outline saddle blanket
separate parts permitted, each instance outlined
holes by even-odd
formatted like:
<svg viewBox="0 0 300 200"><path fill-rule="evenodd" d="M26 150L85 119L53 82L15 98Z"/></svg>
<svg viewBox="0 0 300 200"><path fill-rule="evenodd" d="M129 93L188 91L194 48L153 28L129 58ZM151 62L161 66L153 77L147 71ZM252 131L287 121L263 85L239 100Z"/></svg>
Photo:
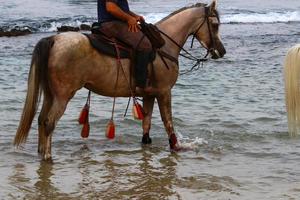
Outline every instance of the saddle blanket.
<svg viewBox="0 0 300 200"><path fill-rule="evenodd" d="M120 58L130 58L132 57L132 53L133 51L129 48L131 47L126 47L126 46L119 42L115 42L106 37L99 34L84 34L89 40L92 46L99 52L113 57L117 57L117 53L115 44L117 44L119 48L120 56Z"/></svg>

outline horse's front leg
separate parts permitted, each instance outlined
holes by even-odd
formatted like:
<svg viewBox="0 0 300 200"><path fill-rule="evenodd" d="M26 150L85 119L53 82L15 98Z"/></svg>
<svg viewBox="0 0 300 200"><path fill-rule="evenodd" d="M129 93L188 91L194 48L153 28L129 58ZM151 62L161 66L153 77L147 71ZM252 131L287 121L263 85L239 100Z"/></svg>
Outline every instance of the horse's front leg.
<svg viewBox="0 0 300 200"><path fill-rule="evenodd" d="M175 134L174 129L172 118L171 98L171 90L169 90L169 91L165 93L158 96L157 99L160 111L161 117L163 122L169 138L169 142L171 150L176 150L174 151L180 150L179 146L178 145L177 138Z"/></svg>
<svg viewBox="0 0 300 200"><path fill-rule="evenodd" d="M151 96L147 96L143 98L143 107L145 114L143 121L143 134L142 143L145 144L151 144L152 142L152 141L149 135L151 127L151 121L153 110L154 103L155 97Z"/></svg>

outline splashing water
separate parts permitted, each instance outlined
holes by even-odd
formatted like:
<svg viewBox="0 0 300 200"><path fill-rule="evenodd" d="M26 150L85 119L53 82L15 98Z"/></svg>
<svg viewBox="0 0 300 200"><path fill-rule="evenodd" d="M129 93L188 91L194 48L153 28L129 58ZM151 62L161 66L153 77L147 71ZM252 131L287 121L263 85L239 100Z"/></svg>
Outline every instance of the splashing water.
<svg viewBox="0 0 300 200"><path fill-rule="evenodd" d="M177 132L178 137L178 141L179 147L180 147L185 150L187 150L198 151L200 147L204 145L208 145L208 141L203 138L198 137L194 138L184 137L183 136L178 130Z"/></svg>

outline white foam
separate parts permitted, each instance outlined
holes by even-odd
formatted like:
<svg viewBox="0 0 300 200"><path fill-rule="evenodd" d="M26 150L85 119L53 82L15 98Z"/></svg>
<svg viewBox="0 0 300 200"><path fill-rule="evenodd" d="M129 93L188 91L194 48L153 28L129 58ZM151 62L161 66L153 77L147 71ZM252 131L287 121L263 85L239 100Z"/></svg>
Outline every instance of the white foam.
<svg viewBox="0 0 300 200"><path fill-rule="evenodd" d="M294 11L293 12L289 11L289 12L282 13L278 12L260 13L253 13L249 14L241 13L239 14L221 15L221 22L224 23L266 23L285 22L300 22L300 12Z"/></svg>
<svg viewBox="0 0 300 200"><path fill-rule="evenodd" d="M208 145L208 141L202 138L198 137L192 139L188 137L183 137L183 136L179 131L175 131L177 132L178 139L178 143L179 147L180 147L186 150L195 150L195 151L199 149L200 147L204 145Z"/></svg>
<svg viewBox="0 0 300 200"><path fill-rule="evenodd" d="M167 13L150 13L146 15L145 18L146 22L151 23L155 23L157 22L168 15Z"/></svg>
<svg viewBox="0 0 300 200"><path fill-rule="evenodd" d="M202 138L196 137L196 138L189 142L187 141L180 141L179 139L179 147L180 147L186 150L196 150L200 148L201 146L206 145L208 144L208 140L207 142L206 140Z"/></svg>
<svg viewBox="0 0 300 200"><path fill-rule="evenodd" d="M67 22L69 23L56 22L52 22L51 21L50 26L49 28L45 28L40 31L45 32L56 32L58 27L64 26L79 27L81 26L79 25L86 24L90 25L93 23L89 22L83 22L79 20L75 20L77 21Z"/></svg>
<svg viewBox="0 0 300 200"><path fill-rule="evenodd" d="M300 12L296 11L289 11L285 12L278 12L258 13L247 13L231 14L227 14L221 15L221 19L222 23L265 23L286 22L300 22ZM145 16L146 21L152 23L153 23L157 22L168 15L167 13L150 13Z"/></svg>
<svg viewBox="0 0 300 200"><path fill-rule="evenodd" d="M45 32L56 32L57 31L57 27L61 27L62 25L62 23L58 22L51 22L50 26L51 24L50 28L46 29Z"/></svg>

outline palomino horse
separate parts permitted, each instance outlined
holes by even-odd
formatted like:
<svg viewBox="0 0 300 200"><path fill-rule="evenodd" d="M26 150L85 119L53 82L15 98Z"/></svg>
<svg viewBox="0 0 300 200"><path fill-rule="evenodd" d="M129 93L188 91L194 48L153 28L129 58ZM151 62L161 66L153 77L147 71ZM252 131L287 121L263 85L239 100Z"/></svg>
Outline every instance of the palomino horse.
<svg viewBox="0 0 300 200"><path fill-rule="evenodd" d="M20 123L13 143L17 146L26 141L33 119L37 109L40 93L44 95L42 108L38 120L38 152L46 159L51 158L51 140L53 132L57 122L63 114L69 101L74 95L76 91L84 87L100 95L120 97L127 97L131 96L128 86L126 81L130 75L130 59L122 59L121 62L125 72L119 76L118 82L118 86L115 90L116 77L118 66L115 58L97 52L91 45L87 37L80 33L69 32L42 39L37 44L33 53L31 67L29 75L27 95ZM179 47L184 45L190 35L194 35L199 42L209 51L214 59L221 58L226 52L219 36L218 30L220 23L215 0L207 7L202 4L198 4L188 7L183 8L171 14L157 23L158 28L171 37L166 39L166 43L161 50L178 59L179 54L181 49ZM169 137L170 147L175 150L179 149L173 126L171 107L171 89L176 82L179 72L179 67L176 62L165 59L168 65L168 69L160 57L157 56L153 63L153 69L150 64L148 67L152 74L152 85L155 90L155 94L138 93L135 95L143 97L143 107L145 112L145 116L143 120L143 136L149 137L153 107L155 98L157 99L162 120ZM171 38L180 45L178 47L170 38ZM136 88L133 83L132 88Z"/></svg>
<svg viewBox="0 0 300 200"><path fill-rule="evenodd" d="M293 136L299 135L300 121L300 44L298 44L289 49L289 50L286 56L284 70L285 83L286 111L287 109L288 123L289 133L292 137Z"/></svg>

